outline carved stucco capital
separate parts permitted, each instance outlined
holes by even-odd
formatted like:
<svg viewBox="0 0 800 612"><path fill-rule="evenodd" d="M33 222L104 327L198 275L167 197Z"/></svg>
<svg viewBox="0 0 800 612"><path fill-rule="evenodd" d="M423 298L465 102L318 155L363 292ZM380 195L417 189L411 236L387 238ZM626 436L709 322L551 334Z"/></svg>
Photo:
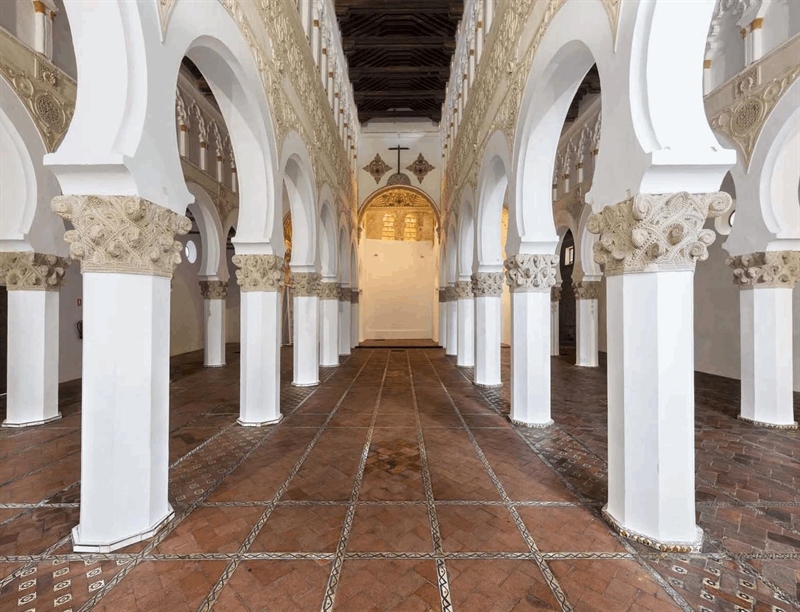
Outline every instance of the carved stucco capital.
<svg viewBox="0 0 800 612"><path fill-rule="evenodd" d="M504 272L480 272L472 275L472 288L475 297L501 297L505 278Z"/></svg>
<svg viewBox="0 0 800 612"><path fill-rule="evenodd" d="M352 289L349 287L340 287L339 297L339 301L351 303L352 299Z"/></svg>
<svg viewBox="0 0 800 612"><path fill-rule="evenodd" d="M319 295L319 288L321 275L317 273L305 272L292 272L291 276L294 296L299 297L315 297Z"/></svg>
<svg viewBox="0 0 800 612"><path fill-rule="evenodd" d="M730 257L725 261L733 270L734 282L741 289L774 288L793 288L795 284L800 278L800 251L769 251L767 252L759 252L738 256Z"/></svg>
<svg viewBox="0 0 800 612"><path fill-rule="evenodd" d="M573 284L573 291L577 300L598 300L600 294L601 282L597 281L580 281Z"/></svg>
<svg viewBox="0 0 800 612"><path fill-rule="evenodd" d="M280 256L264 254L256 254L240 255L233 255L232 262L241 269L236 271L237 282L242 292L277 292L284 286L284 261Z"/></svg>
<svg viewBox="0 0 800 612"><path fill-rule="evenodd" d="M506 281L512 292L549 292L556 282L556 268L560 259L558 255L533 254L514 255L504 262Z"/></svg>
<svg viewBox="0 0 800 612"><path fill-rule="evenodd" d="M359 293L358 289L351 289L351 304L358 304L359 302Z"/></svg>
<svg viewBox="0 0 800 612"><path fill-rule="evenodd" d="M555 285L550 289L551 302L555 303L560 302L562 289L561 286Z"/></svg>
<svg viewBox="0 0 800 612"><path fill-rule="evenodd" d="M447 301L446 289L444 288L439 288L438 293L439 299L439 303L446 303Z"/></svg>
<svg viewBox="0 0 800 612"><path fill-rule="evenodd" d="M470 299L473 297L472 286L472 281L457 281L454 287L455 297L457 300L462 299Z"/></svg>
<svg viewBox="0 0 800 612"><path fill-rule="evenodd" d="M201 280L199 283L202 297L207 300L215 299L220 300L227 298L228 290L228 283L224 281L214 280L211 281L207 280Z"/></svg>
<svg viewBox="0 0 800 612"><path fill-rule="evenodd" d="M6 286L8 291L58 291L63 284L65 272L70 263L67 259L53 255L30 252L0 252L0 278Z"/></svg>
<svg viewBox="0 0 800 612"><path fill-rule="evenodd" d="M708 258L708 248L715 240L715 232L703 228L706 219L719 217L727 211L731 204L731 196L724 192L694 194L680 192L667 194L639 194L622 202L605 208L600 212L589 217L587 227L590 232L600 235L600 240L594 244L594 260L603 267L606 275L667 270L693 270L697 261L702 261Z"/></svg>
<svg viewBox="0 0 800 612"><path fill-rule="evenodd" d="M174 239L175 235L185 235L191 228L191 221L186 217L137 196L66 195L54 197L51 207L55 213L72 223L75 229L65 232L64 239L70 246L70 257L81 261L83 272L106 272L136 274L171 277L175 268L180 262L181 243Z"/></svg>
<svg viewBox="0 0 800 612"><path fill-rule="evenodd" d="M318 295L321 300L339 300L339 295L340 287L338 283L334 282L320 282L318 286Z"/></svg>
<svg viewBox="0 0 800 612"><path fill-rule="evenodd" d="M456 301L456 290L454 285L448 285L445 289L445 301L448 302Z"/></svg>

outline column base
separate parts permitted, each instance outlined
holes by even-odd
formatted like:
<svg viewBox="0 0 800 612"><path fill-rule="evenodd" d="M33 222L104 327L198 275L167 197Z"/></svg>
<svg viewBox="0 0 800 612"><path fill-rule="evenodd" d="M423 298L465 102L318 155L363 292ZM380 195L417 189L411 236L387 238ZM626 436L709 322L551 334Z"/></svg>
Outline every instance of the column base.
<svg viewBox="0 0 800 612"><path fill-rule="evenodd" d="M317 382L305 383L300 383L292 382L291 385L295 387L311 387L320 385L319 381L315 381Z"/></svg>
<svg viewBox="0 0 800 612"><path fill-rule="evenodd" d="M221 368L226 366L228 364L224 363L221 363L223 364L204 364L203 368Z"/></svg>
<svg viewBox="0 0 800 612"><path fill-rule="evenodd" d="M513 424L520 427L527 428L546 428L551 426L555 423L552 419L546 422L542 423L530 423L517 420L509 417L509 421Z"/></svg>
<svg viewBox="0 0 800 612"><path fill-rule="evenodd" d="M239 419L236 420L236 424L246 427L259 427L271 425L276 425L284 419L282 414L276 419L259 422L246 422Z"/></svg>
<svg viewBox="0 0 800 612"><path fill-rule="evenodd" d="M336 363L328 364L320 363L320 367L330 368L333 367L338 367L340 366L340 362L337 361Z"/></svg>
<svg viewBox="0 0 800 612"><path fill-rule="evenodd" d="M798 422L794 422L783 424L778 424L766 422L759 421L745 417L741 415L738 415L738 419L744 422L754 426L773 429L782 429L789 430L798 429Z"/></svg>
<svg viewBox="0 0 800 612"><path fill-rule="evenodd" d="M35 421L26 422L18 423L9 422L6 418L3 422L1 426L4 428L20 428L31 427L45 424L56 421L62 418L61 412L58 412L58 414L52 417L46 419Z"/></svg>
<svg viewBox="0 0 800 612"><path fill-rule="evenodd" d="M703 531L700 527L696 527L696 539L690 542L662 541L640 534L625 527L614 518L607 510L607 505L602 508L602 515L612 528L625 538L629 539L662 552L677 553L697 553L701 552L703 540Z"/></svg>
<svg viewBox="0 0 800 612"><path fill-rule="evenodd" d="M504 387L503 383L496 384L476 383L478 382L474 383L475 386L484 389L499 389Z"/></svg>
<svg viewBox="0 0 800 612"><path fill-rule="evenodd" d="M72 532L73 548L73 552L104 553L109 553L132 544L140 542L148 539L155 535L162 527L174 517L174 509L170 506L170 510L166 516L151 527L144 531L121 539L116 541L104 543L94 543L81 541L80 530L80 524L73 528Z"/></svg>

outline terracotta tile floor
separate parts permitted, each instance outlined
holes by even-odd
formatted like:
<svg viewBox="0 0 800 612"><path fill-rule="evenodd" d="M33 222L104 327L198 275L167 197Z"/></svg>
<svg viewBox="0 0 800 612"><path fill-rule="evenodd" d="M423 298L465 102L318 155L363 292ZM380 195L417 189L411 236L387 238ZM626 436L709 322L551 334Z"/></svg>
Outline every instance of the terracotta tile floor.
<svg viewBox="0 0 800 612"><path fill-rule="evenodd" d="M800 611L800 435L796 432L759 430L737 421L738 382L697 374L697 517L707 537L702 554L662 554L617 537L598 514L606 496L606 369L575 368L567 356L553 360L553 428L519 431L508 424L508 389L482 390L470 384L471 371L458 368L437 349L361 348L339 367L323 369L319 388L291 388L291 352L282 354L282 424L261 429L237 427L239 352L230 346L228 367L204 370L199 352L172 359L170 498L177 515L153 540L107 555L73 554L69 534L79 514L80 420L79 385L62 386L62 420L34 429L0 431L0 612L103 610L116 611L239 610L599 610ZM504 377L508 377L508 350L504 348Z"/></svg>

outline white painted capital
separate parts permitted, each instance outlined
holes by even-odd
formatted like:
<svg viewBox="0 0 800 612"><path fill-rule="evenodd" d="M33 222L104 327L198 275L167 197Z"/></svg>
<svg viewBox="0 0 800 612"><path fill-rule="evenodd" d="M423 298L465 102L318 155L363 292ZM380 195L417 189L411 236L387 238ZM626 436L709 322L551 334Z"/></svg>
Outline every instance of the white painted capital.
<svg viewBox="0 0 800 612"><path fill-rule="evenodd" d="M70 262L64 258L53 255L30 252L0 252L0 278L6 286L8 291L58 291L63 284L65 271Z"/></svg>
<svg viewBox="0 0 800 612"><path fill-rule="evenodd" d="M180 262L181 243L173 239L175 235L185 235L191 228L191 221L186 217L137 196L63 195L54 198L51 207L55 213L72 223L75 229L65 232L64 239L70 246L70 257L81 261L83 272L108 272L171 277L175 268Z"/></svg>
<svg viewBox="0 0 800 612"><path fill-rule="evenodd" d="M473 298L472 285L472 281L456 281L454 288L455 296L456 300L469 299Z"/></svg>
<svg viewBox="0 0 800 612"><path fill-rule="evenodd" d="M242 292L278 292L284 284L284 261L280 256L260 254L244 255L237 254L233 256L232 261L240 269L236 271L237 282Z"/></svg>
<svg viewBox="0 0 800 612"><path fill-rule="evenodd" d="M603 267L606 275L671 270L693 270L697 261L708 259L708 248L715 240L715 232L703 228L707 218L716 218L725 213L731 205L731 196L724 192L694 194L680 192L667 194L639 194L590 216L587 223L587 230L601 236L594 246L594 260Z"/></svg>
<svg viewBox="0 0 800 612"><path fill-rule="evenodd" d="M319 295L319 289L321 276L317 273L307 272L292 272L291 276L294 296L299 297L315 297Z"/></svg>
<svg viewBox="0 0 800 612"><path fill-rule="evenodd" d="M762 288L793 288L795 284L800 278L800 251L769 251L752 253L728 258L725 262L733 269L734 283L744 290Z"/></svg>
<svg viewBox="0 0 800 612"><path fill-rule="evenodd" d="M580 281L573 284L573 291L577 300L598 300L599 298L601 286L601 282L597 281Z"/></svg>
<svg viewBox="0 0 800 612"><path fill-rule="evenodd" d="M556 282L556 267L559 261L559 255L531 254L523 254L510 257L504 262L506 281L512 292L549 292Z"/></svg>
<svg viewBox="0 0 800 612"><path fill-rule="evenodd" d="M338 301L340 288L339 284L335 282L320 282L318 285L318 295L321 300L331 300Z"/></svg>
<svg viewBox="0 0 800 612"><path fill-rule="evenodd" d="M228 283L224 281L214 280L210 281L206 280L201 280L199 283L202 297L207 300L223 300L227 298L228 288Z"/></svg>
<svg viewBox="0 0 800 612"><path fill-rule="evenodd" d="M504 281L504 272L479 272L472 275L472 289L475 297L498 297L502 296Z"/></svg>

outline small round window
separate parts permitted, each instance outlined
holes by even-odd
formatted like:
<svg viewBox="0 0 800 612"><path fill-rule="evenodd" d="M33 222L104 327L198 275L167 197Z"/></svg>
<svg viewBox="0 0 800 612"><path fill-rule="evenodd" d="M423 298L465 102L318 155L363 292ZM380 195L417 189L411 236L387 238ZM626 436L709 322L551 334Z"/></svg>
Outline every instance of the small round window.
<svg viewBox="0 0 800 612"><path fill-rule="evenodd" d="M186 243L184 251L186 258L189 263L195 263L197 259L197 248L195 242L191 240Z"/></svg>
<svg viewBox="0 0 800 612"><path fill-rule="evenodd" d="M728 223L730 227L733 227L735 216L736 211L735 210L731 212L728 219Z"/></svg>

